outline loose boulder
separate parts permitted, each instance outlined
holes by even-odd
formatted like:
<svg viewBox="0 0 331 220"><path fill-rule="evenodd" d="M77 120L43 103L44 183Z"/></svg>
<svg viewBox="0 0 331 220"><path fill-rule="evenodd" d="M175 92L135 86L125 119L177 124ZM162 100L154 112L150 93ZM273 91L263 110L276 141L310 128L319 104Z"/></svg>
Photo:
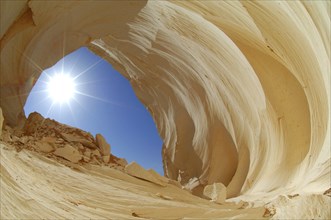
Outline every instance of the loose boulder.
<svg viewBox="0 0 331 220"><path fill-rule="evenodd" d="M96 138L96 143L98 147L99 148L102 155L105 156L109 155L110 153L110 144L108 144L104 137L100 134L97 134L95 140Z"/></svg>
<svg viewBox="0 0 331 220"><path fill-rule="evenodd" d="M209 185L205 186L204 190L203 191L203 195L208 198L212 201L216 203L220 203L221 204L225 202L226 198L226 187L221 183L216 183Z"/></svg>
<svg viewBox="0 0 331 220"><path fill-rule="evenodd" d="M54 149L52 145L50 143L46 142L36 142L35 147L36 145L37 150L38 150L44 153L49 153L54 151Z"/></svg>
<svg viewBox="0 0 331 220"><path fill-rule="evenodd" d="M82 155L80 154L78 150L71 146L67 144L66 143L65 147L61 148L57 148L55 152L54 151L54 155L61 157L65 159L74 163L78 163L78 161L82 159Z"/></svg>
<svg viewBox="0 0 331 220"><path fill-rule="evenodd" d="M126 165L125 170L125 172L132 176L145 180L146 180L155 184L162 186L166 186L166 184L162 181L155 177L155 176L135 162L131 162L130 164Z"/></svg>
<svg viewBox="0 0 331 220"><path fill-rule="evenodd" d="M82 144L82 145L91 149L95 149L97 148L95 144L85 138L85 137L72 134L62 133L61 132L61 137L62 135L63 139L69 142L76 142Z"/></svg>

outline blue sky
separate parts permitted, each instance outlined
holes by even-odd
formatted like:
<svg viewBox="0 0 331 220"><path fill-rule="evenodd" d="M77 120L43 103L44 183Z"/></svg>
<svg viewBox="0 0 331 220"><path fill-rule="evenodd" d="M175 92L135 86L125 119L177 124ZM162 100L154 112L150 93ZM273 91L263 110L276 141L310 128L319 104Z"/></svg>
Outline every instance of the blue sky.
<svg viewBox="0 0 331 220"><path fill-rule="evenodd" d="M131 86L128 81L114 69L110 64L94 54L86 48L81 48L65 57L52 67L43 72L32 90L28 98L24 109L27 117L32 112L36 111L44 116L75 127L88 131L93 134L101 133L111 145L111 150L113 155L127 159L128 162L135 161L147 169L152 168L163 175L161 152L162 141L159 136L153 120L150 114L140 102L135 95ZM75 77L76 89L80 94L76 93L74 99L66 103L53 103L46 88L49 77L61 72L63 68L65 74Z"/></svg>

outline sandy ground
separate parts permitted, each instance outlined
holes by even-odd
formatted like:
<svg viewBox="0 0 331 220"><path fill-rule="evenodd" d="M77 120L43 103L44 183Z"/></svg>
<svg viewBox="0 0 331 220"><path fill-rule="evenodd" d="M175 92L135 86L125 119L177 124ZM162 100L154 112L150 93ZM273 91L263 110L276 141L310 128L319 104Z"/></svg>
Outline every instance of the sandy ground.
<svg viewBox="0 0 331 220"><path fill-rule="evenodd" d="M62 219L66 218L77 219L135 219L139 218L162 219L188 219L192 218L201 219L225 218L242 219L260 219L266 212L265 207L245 208L245 203L234 204L230 203L222 205L216 204L192 195L188 192L169 183L164 187L130 176L113 168L96 165L75 166L71 168L35 152L29 151L24 149L18 152L12 147L1 143L1 219Z"/></svg>

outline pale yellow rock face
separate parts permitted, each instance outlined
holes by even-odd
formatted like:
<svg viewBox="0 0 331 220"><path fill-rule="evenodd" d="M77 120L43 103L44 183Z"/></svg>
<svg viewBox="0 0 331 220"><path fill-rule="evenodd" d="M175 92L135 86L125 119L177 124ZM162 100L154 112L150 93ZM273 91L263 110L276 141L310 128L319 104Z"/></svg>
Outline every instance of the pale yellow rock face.
<svg viewBox="0 0 331 220"><path fill-rule="evenodd" d="M108 144L104 137L100 134L96 134L95 140L96 138L96 143L101 152L102 155L106 156L110 154L110 144Z"/></svg>
<svg viewBox="0 0 331 220"><path fill-rule="evenodd" d="M7 123L13 126L18 125L24 120L23 107L28 94L42 71L56 63L63 55L85 46L108 61L129 80L137 96L151 113L164 143L162 151L165 176L187 185L193 178L196 190L217 182L227 186L227 198L251 200L270 200L281 194L322 193L331 186L330 132L330 1L142 1L31 1L1 1L0 30L1 43L0 88L0 106ZM151 210L145 210L137 214L148 216Z"/></svg>

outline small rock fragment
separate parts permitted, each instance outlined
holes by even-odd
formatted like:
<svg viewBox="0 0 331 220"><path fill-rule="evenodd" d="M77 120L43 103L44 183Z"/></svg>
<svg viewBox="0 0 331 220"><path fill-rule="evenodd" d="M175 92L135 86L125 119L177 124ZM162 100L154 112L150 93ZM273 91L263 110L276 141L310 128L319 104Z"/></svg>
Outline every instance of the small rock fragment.
<svg viewBox="0 0 331 220"><path fill-rule="evenodd" d="M88 163L89 162L91 161L91 158L89 157L83 156L83 161Z"/></svg>
<svg viewBox="0 0 331 220"><path fill-rule="evenodd" d="M173 200L173 198L168 196L166 196L160 193L156 193L156 197L157 196L163 199L168 200Z"/></svg>
<svg viewBox="0 0 331 220"><path fill-rule="evenodd" d="M295 194L293 195L288 195L288 198L292 199L293 198L299 196L299 194Z"/></svg>
<svg viewBox="0 0 331 220"><path fill-rule="evenodd" d="M216 183L209 185L205 186L204 190L203 191L203 195L210 199L214 202L219 203L224 203L226 199L226 187L221 183Z"/></svg>
<svg viewBox="0 0 331 220"><path fill-rule="evenodd" d="M52 145L47 142L36 142L35 145L37 147L37 151L38 150L45 153L49 153L54 151L54 149Z"/></svg>
<svg viewBox="0 0 331 220"><path fill-rule="evenodd" d="M106 155L108 156L102 156L104 163L108 164L110 159L110 155Z"/></svg>
<svg viewBox="0 0 331 220"><path fill-rule="evenodd" d="M93 143L89 141L84 139L80 139L78 142L82 144L84 146L91 149L97 149L97 146Z"/></svg>
<svg viewBox="0 0 331 220"><path fill-rule="evenodd" d="M91 163L94 164L101 165L101 163L96 157L92 157L91 159Z"/></svg>
<svg viewBox="0 0 331 220"><path fill-rule="evenodd" d="M270 208L265 208L265 213L264 211L263 217L271 217L276 214L276 209L273 207L268 207Z"/></svg>
<svg viewBox="0 0 331 220"><path fill-rule="evenodd" d="M71 146L67 144L66 143L65 147L61 148L57 148L55 152L53 153L57 156L59 156L65 159L74 163L78 163L78 161L82 159L82 155L80 154L78 150Z"/></svg>
<svg viewBox="0 0 331 220"><path fill-rule="evenodd" d="M83 145L81 143L77 143L77 146L80 151L83 151L85 149Z"/></svg>
<svg viewBox="0 0 331 220"><path fill-rule="evenodd" d="M325 195L331 197L331 188L330 188L324 192L323 195Z"/></svg>
<svg viewBox="0 0 331 220"><path fill-rule="evenodd" d="M17 136L13 135L12 136L12 140L15 142L20 142L20 140Z"/></svg>
<svg viewBox="0 0 331 220"><path fill-rule="evenodd" d="M23 144L27 144L27 143L29 140L29 136L24 136L20 138L19 141L19 142Z"/></svg>
<svg viewBox="0 0 331 220"><path fill-rule="evenodd" d="M184 187L185 188L190 191L192 192L194 188L199 187L197 186L201 185L199 179L196 177L192 177L189 181Z"/></svg>
<svg viewBox="0 0 331 220"><path fill-rule="evenodd" d="M86 147L93 149L96 149L97 147L97 146L88 140L87 140L82 137L71 134L63 133L61 133L62 138L69 142L76 142L80 143Z"/></svg>
<svg viewBox="0 0 331 220"><path fill-rule="evenodd" d="M57 144L63 144L64 142L65 141L61 138L57 138L55 142Z"/></svg>
<svg viewBox="0 0 331 220"><path fill-rule="evenodd" d="M245 201L240 200L240 202L238 204L239 208L237 209L244 209L248 207L249 207L249 203Z"/></svg>
<svg viewBox="0 0 331 220"><path fill-rule="evenodd" d="M1 137L1 139L5 142L9 142L13 141L13 140L9 132L7 131L3 131Z"/></svg>
<svg viewBox="0 0 331 220"><path fill-rule="evenodd" d="M101 154L105 156L110 154L110 143L109 145L101 134L96 134L95 140L96 138L96 143L98 147L100 150Z"/></svg>
<svg viewBox="0 0 331 220"><path fill-rule="evenodd" d="M92 156L95 156L99 158L100 156L101 158L101 156L100 152L96 149L97 150L92 151Z"/></svg>
<svg viewBox="0 0 331 220"><path fill-rule="evenodd" d="M51 144L55 144L57 139L54 137L44 137L40 140L43 142L47 142Z"/></svg>
<svg viewBox="0 0 331 220"><path fill-rule="evenodd" d="M91 156L91 150L89 149L85 149L84 156L88 157L89 159Z"/></svg>
<svg viewBox="0 0 331 220"><path fill-rule="evenodd" d="M2 130L4 118L2 113L2 109L0 107L0 137L2 133Z"/></svg>

